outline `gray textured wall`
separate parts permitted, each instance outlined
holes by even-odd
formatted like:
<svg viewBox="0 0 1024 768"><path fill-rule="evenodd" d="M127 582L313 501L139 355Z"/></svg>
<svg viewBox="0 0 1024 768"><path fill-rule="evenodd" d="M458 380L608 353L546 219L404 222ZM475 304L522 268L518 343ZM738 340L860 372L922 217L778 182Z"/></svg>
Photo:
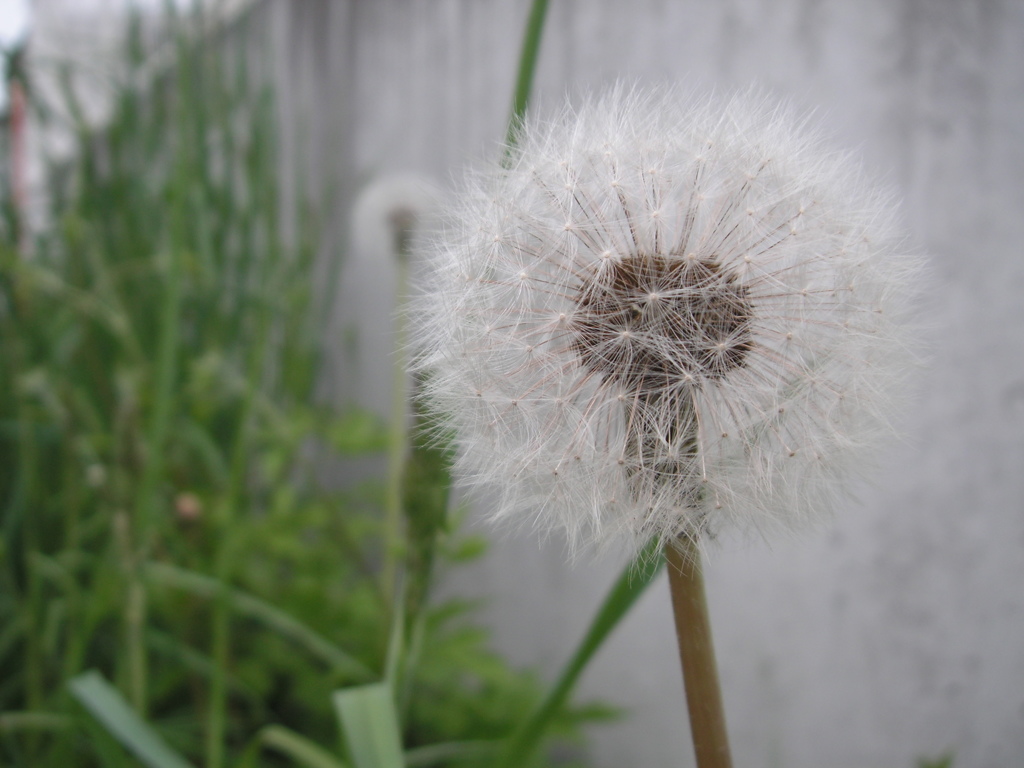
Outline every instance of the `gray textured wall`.
<svg viewBox="0 0 1024 768"><path fill-rule="evenodd" d="M934 258L929 303L932 362L905 425L910 441L887 454L884 472L832 523L799 539L749 542L724 539L713 548L707 582L737 766L793 768L911 766L916 758L954 750L960 768L1006 768L1024 765L1024 265L1018 231L1024 216L1024 4L1018 1L830 0L633 1L553 0L540 58L537 92L539 109L559 103L564 93L625 78L730 90L755 83L817 111L838 145L852 147L905 198L905 218L914 246ZM312 62L317 55L341 55L337 80L323 83L332 96L351 195L370 179L392 173L420 172L444 187L455 168L493 149L502 135L527 2L500 0L446 0L307 3L279 20L291 28L288 48ZM499 647L517 661L553 671L568 653L621 563L612 557L568 566L561 541L505 537L486 563L453 579L450 590L493 597L488 613ZM652 588L594 663L583 681L582 692L630 707L631 717L594 733L594 759L605 768L692 765L665 585ZM373 327L359 332L361 363L349 384L369 398L387 374L387 317L364 310ZM362 295L370 284L387 297L389 275L364 249L355 248L348 267Z"/></svg>

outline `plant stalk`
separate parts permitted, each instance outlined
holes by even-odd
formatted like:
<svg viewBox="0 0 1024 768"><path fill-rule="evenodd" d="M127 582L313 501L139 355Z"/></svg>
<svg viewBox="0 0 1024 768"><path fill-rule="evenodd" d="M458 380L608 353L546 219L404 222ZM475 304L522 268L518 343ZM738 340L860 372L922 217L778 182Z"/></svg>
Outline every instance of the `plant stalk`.
<svg viewBox="0 0 1024 768"><path fill-rule="evenodd" d="M403 506L402 491L408 453L408 378L403 353L406 342L405 320L399 310L394 319L395 348L397 353L393 374L388 456L388 465L384 508L384 566L382 574L382 590L388 605L402 600L396 593L400 558L404 555L405 544L403 532ZM400 305L408 290L409 268L406 235L400 231L397 235L396 260L396 302Z"/></svg>
<svg viewBox="0 0 1024 768"><path fill-rule="evenodd" d="M731 768L731 759L713 645L699 549L694 538L682 535L676 542L666 547L670 586L693 742L698 768Z"/></svg>
<svg viewBox="0 0 1024 768"><path fill-rule="evenodd" d="M524 120L532 87L549 0L533 0L524 36L517 73L517 77L511 112L507 129L503 162L504 167L509 167L511 152L517 142L519 130Z"/></svg>
<svg viewBox="0 0 1024 768"><path fill-rule="evenodd" d="M225 739L227 712L227 670L231 639L230 634L231 630L226 580L220 580L218 593L214 599L212 622L212 657L214 665L210 686L205 738L205 751L206 765L210 768L221 768L224 763ZM222 572L227 569L222 565L217 569ZM227 560L222 551L220 559Z"/></svg>
<svg viewBox="0 0 1024 768"><path fill-rule="evenodd" d="M589 628L547 695L536 710L516 728L505 745L497 763L498 768L517 768L531 763L557 714L562 710L578 679L594 655L630 609L660 572L664 562L653 545L648 545L622 572L593 618Z"/></svg>

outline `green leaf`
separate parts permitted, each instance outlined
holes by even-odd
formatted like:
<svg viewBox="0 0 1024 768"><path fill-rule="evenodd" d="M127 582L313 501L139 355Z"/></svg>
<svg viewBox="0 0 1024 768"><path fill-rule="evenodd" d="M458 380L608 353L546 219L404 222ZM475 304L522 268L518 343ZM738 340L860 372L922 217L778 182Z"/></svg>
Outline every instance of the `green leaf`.
<svg viewBox="0 0 1024 768"><path fill-rule="evenodd" d="M341 689L334 692L332 699L349 751L350 757L356 768L404 768L400 731L391 688L387 683L376 683L370 685Z"/></svg>
<svg viewBox="0 0 1024 768"><path fill-rule="evenodd" d="M118 691L94 669L71 679L68 684L74 696L107 731L149 768L192 768L191 764L167 745L164 741L127 703Z"/></svg>
<svg viewBox="0 0 1024 768"><path fill-rule="evenodd" d="M60 730L68 727L74 723L68 716L58 714L41 712L6 712L0 715L0 733L11 733L21 731L35 731Z"/></svg>
<svg viewBox="0 0 1024 768"><path fill-rule="evenodd" d="M344 455L355 455L385 451L388 446L388 435L387 426L380 418L370 411L354 408L350 408L330 426L328 436L331 446Z"/></svg>
<svg viewBox="0 0 1024 768"><path fill-rule="evenodd" d="M171 634L150 627L146 633L147 644L153 651L164 656L181 669L203 677L210 680L215 673L216 663L207 655L198 651ZM233 692L253 703L259 702L261 696L257 691L235 675L227 674L225 679Z"/></svg>
<svg viewBox="0 0 1024 768"><path fill-rule="evenodd" d="M289 757L298 764L307 768L348 768L348 764L344 762L314 742L286 727L274 724L266 726L259 731L258 741L266 747Z"/></svg>
<svg viewBox="0 0 1024 768"><path fill-rule="evenodd" d="M215 599L223 594L230 607L240 614L259 620L274 630L304 646L307 650L341 671L356 678L369 679L375 676L369 668L315 631L288 614L272 605L239 590L224 587L220 580L163 563L149 562L144 567L145 575L156 582L178 588L204 598Z"/></svg>
<svg viewBox="0 0 1024 768"><path fill-rule="evenodd" d="M497 743L492 741L465 741L463 742L449 742L430 745L409 750L405 754L405 762L406 768L427 768L438 765L446 765L454 761L467 760L479 761L491 755L496 751Z"/></svg>
<svg viewBox="0 0 1024 768"><path fill-rule="evenodd" d="M448 557L452 562L457 563L468 562L482 557L486 552L489 546L489 542L485 537L476 535L468 535L455 543L446 553Z"/></svg>
<svg viewBox="0 0 1024 768"><path fill-rule="evenodd" d="M548 728L564 705L576 681L592 657L636 601L661 571L665 562L658 542L652 542L627 566L613 586L574 653L540 706L513 732L498 764L501 768L518 768L529 763L539 746Z"/></svg>
<svg viewBox="0 0 1024 768"><path fill-rule="evenodd" d="M407 660L405 637L405 607L402 600L395 600L393 604L385 669L385 680L394 693L399 690L403 662ZM397 590L399 595L404 593L404 585Z"/></svg>

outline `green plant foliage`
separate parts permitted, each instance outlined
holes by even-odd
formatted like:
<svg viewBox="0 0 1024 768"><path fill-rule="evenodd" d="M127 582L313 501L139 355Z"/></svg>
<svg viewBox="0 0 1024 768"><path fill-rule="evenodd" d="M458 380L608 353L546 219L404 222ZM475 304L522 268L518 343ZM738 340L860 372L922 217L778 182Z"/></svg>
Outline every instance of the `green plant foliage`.
<svg viewBox="0 0 1024 768"><path fill-rule="evenodd" d="M333 702L354 768L403 768L404 764L399 723L391 688L387 683L376 683L369 685L346 688L333 692Z"/></svg>
<svg viewBox="0 0 1024 768"><path fill-rule="evenodd" d="M494 655L468 604L435 601L430 589L437 571L484 555L486 541L462 536L449 513L446 449L416 437L403 478L402 600L397 603L381 588L383 482L374 477L338 488L322 478L351 458L381 457L388 446L388 426L364 411L321 406L313 391L323 363L322 332L333 296L313 290L336 281L312 279L323 250L312 208L281 195L281 139L269 80L230 37L213 46L197 39L191 19L182 23L169 63L156 70L143 54L153 46L136 24L128 38L126 72L110 121L99 130L78 121L75 160L54 170L47 224L31 241L31 257L18 246L18 213L8 206L0 230L0 531L0 764L32 767L134 765L127 753L172 755L201 766L345 765L332 700L333 691L387 678L407 765L489 766L498 743L542 704L542 685ZM581 724L607 716L607 708L558 706L543 727L558 736L578 740ZM540 754L532 765L569 765ZM70 114L81 114L68 87Z"/></svg>
<svg viewBox="0 0 1024 768"><path fill-rule="evenodd" d="M653 543L637 556L635 568L627 569L613 586L569 662L564 668L559 678L537 710L516 729L505 745L498 765L502 768L511 768L528 763L540 746L548 721L562 709L577 679L607 637L664 567L665 561L657 543Z"/></svg>
<svg viewBox="0 0 1024 768"><path fill-rule="evenodd" d="M322 747L289 729L278 725L269 725L260 730L254 746L262 746L285 755L292 759L294 763L305 768L348 768L347 764L337 758ZM251 764L251 760L246 764Z"/></svg>
<svg viewBox="0 0 1024 768"><path fill-rule="evenodd" d="M148 768L192 768L188 762L166 745L159 735L154 732L125 701L119 692L94 670L77 676L68 682L74 696L95 718Z"/></svg>

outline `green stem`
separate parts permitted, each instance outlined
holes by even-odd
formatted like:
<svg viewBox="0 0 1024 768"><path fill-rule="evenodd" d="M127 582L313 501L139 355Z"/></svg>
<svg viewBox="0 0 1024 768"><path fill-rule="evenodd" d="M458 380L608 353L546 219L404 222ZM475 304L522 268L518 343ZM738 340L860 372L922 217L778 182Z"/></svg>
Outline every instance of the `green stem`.
<svg viewBox="0 0 1024 768"><path fill-rule="evenodd" d="M129 697L134 708L145 718L147 710L147 661L144 633L147 616L147 598L145 585L137 566L144 560L151 544L152 531L158 512L159 485L164 471L164 453L174 401L174 389L178 367L179 325L182 297L181 253L171 246L166 255L169 261L166 287L161 308L160 327L155 375L155 396L146 445L145 463L139 489L138 504L132 532L134 550L128 558L128 592L126 604L128 633L127 658L129 673Z"/></svg>
<svg viewBox="0 0 1024 768"><path fill-rule="evenodd" d="M511 152L517 142L519 129L524 121L531 92L548 4L548 0L534 0L527 23L521 52L511 112L506 134L504 165L508 168Z"/></svg>
<svg viewBox="0 0 1024 768"><path fill-rule="evenodd" d="M213 665L208 704L206 736L206 758L205 765L211 768L220 768L224 761L224 740L226 725L227 693L227 668L230 645L230 620L228 598L228 584L220 580L220 587L214 601L212 623L212 654ZM226 571L223 563L218 565L218 571ZM227 560L223 550L219 559Z"/></svg>
<svg viewBox="0 0 1024 768"><path fill-rule="evenodd" d="M212 608L212 640L211 653L213 668L209 694L206 735L206 768L220 768L224 763L227 701L227 685L231 640L230 584L233 577L236 552L243 545L232 517L242 505L245 492L245 478L249 465L249 451L260 377L268 350L271 319L269 310L262 310L254 338L262 340L253 352L248 365L247 378L250 383L247 388L232 449L227 489L222 507L217 511L218 525L222 533L217 545L214 575L218 586Z"/></svg>
<svg viewBox="0 0 1024 768"><path fill-rule="evenodd" d="M128 647L129 695L139 708L146 705L147 693L148 660L145 645L145 628L147 617L147 596L145 588L134 564L138 558L132 555L132 574L127 593L125 611L127 627Z"/></svg>
<svg viewBox="0 0 1024 768"><path fill-rule="evenodd" d="M41 579L32 557L41 550L38 527L40 522L34 515L25 514L21 517L24 574L26 581L25 619L26 643L26 666L25 675L26 703L28 711L38 711L42 709L44 698L46 661L43 642L43 628L46 603L43 593ZM38 445L31 434L32 426L30 412L21 402L20 407L21 431L25 442L19 458L23 461L25 499L26 503L22 511L29 509L35 494L36 480L39 476ZM31 756L35 754L41 743L40 734L31 732L27 741L27 748Z"/></svg>
<svg viewBox="0 0 1024 768"><path fill-rule="evenodd" d="M40 708L43 698L43 657L40 621L44 607L41 599L37 575L29 563L38 545L39 515L28 514L34 505L44 511L36 497L36 488L40 465L40 447L36 439L37 425L26 393L19 392L15 385L15 419L17 426L16 456L14 462L16 476L8 505L1 512L0 541L9 542L4 566L10 569L1 583L15 596L15 604L24 611L23 618L26 661L22 679L26 705L30 710ZM18 383L28 365L27 343L16 334L19 322L29 326L28 312L17 312L21 307L15 304L17 315L13 325L3 324L4 337L1 341L13 364L8 374L11 381ZM16 280L12 285L16 290L19 284Z"/></svg>
<svg viewBox="0 0 1024 768"><path fill-rule="evenodd" d="M29 509L35 495L34 489L38 465L38 446L34 438L31 412L21 401L19 405L19 423L21 438L19 449L19 462L21 473L21 484L18 495L21 501L11 516L18 515L18 522L22 527L22 548L20 565L23 569L27 599L24 604L26 608L26 701L28 710L37 710L43 705L43 673L44 655L42 649L41 627L44 608L39 575L30 560L40 547L38 536L37 520L32 514L25 514L25 510Z"/></svg>
<svg viewBox="0 0 1024 768"><path fill-rule="evenodd" d="M182 297L181 262L184 255L173 248L166 256L169 261L166 287L161 309L160 328L155 375L155 396L146 445L146 459L140 486L139 532L142 543L147 543L148 534L157 512L158 484L162 476L164 465L163 455L174 401L174 387L178 370L179 320Z"/></svg>
<svg viewBox="0 0 1024 768"><path fill-rule="evenodd" d="M408 449L408 375L402 353L405 347L405 322L400 310L394 320L394 346L396 357L393 372L388 458L387 482L385 490L384 550L384 565L382 573L382 587L384 598L388 605L401 599L395 594L399 559L403 554L402 512L403 508L403 487ZM395 256L397 274L395 284L396 302L400 302L407 293L409 272L409 261L407 233L399 232L396 238L397 245Z"/></svg>
<svg viewBox="0 0 1024 768"><path fill-rule="evenodd" d="M146 657L144 635L146 616L146 591L139 572L138 555L140 550L137 538L137 530L130 515L123 511L116 511L112 519L113 532L124 584L122 613L126 651L121 661L119 684L126 689L128 698L138 710L138 702L144 702L146 697Z"/></svg>
<svg viewBox="0 0 1024 768"><path fill-rule="evenodd" d="M575 652L540 706L512 735L503 752L497 768L515 768L529 764L553 720L562 708L578 678L593 656L635 602L661 571L664 563L656 541L643 550L626 568L612 587Z"/></svg>
<svg viewBox="0 0 1024 768"><path fill-rule="evenodd" d="M224 749L226 726L228 668L231 644L231 617L230 584L233 577L235 552L240 545L238 530L233 520L236 511L242 504L246 470L258 375L263 362L266 346L265 342L253 355L248 371L250 384L245 397L233 446L227 487L222 506L214 510L217 528L221 531L215 550L214 572L216 588L213 598L211 624L211 656L213 663L208 702L206 729L206 768L221 768L224 762ZM265 316L255 337L259 339L267 339L267 324Z"/></svg>

